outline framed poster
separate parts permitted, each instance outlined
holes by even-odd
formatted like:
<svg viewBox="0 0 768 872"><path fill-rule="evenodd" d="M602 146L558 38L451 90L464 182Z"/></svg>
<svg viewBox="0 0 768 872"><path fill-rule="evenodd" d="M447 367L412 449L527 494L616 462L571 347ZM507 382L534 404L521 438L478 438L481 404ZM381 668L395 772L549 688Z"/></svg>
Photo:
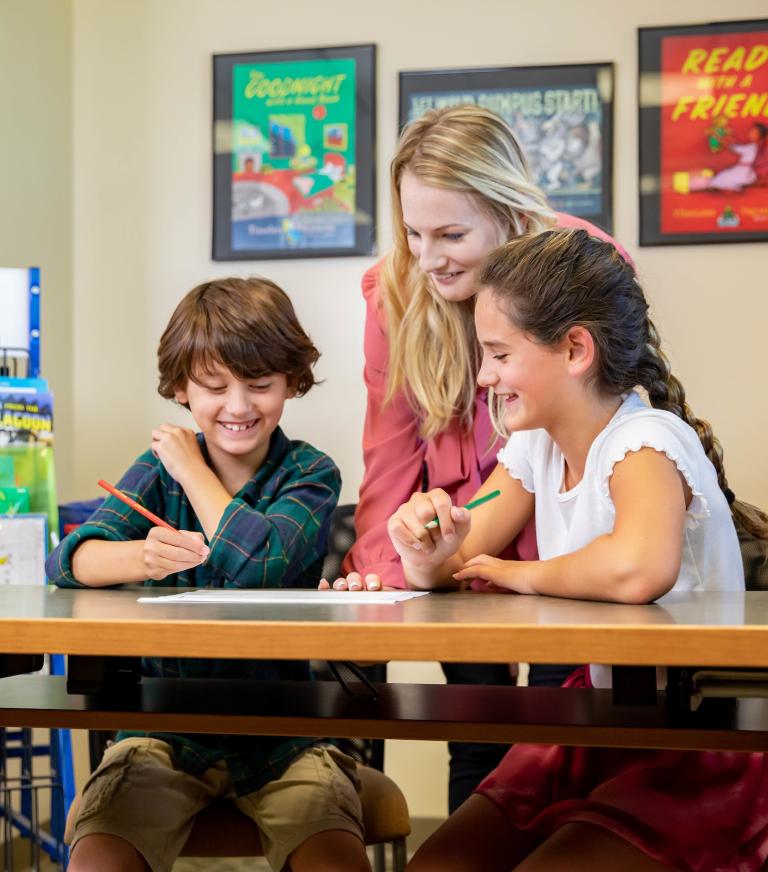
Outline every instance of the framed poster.
<svg viewBox="0 0 768 872"><path fill-rule="evenodd" d="M768 240L768 19L687 26L647 28L639 30L640 246Z"/></svg>
<svg viewBox="0 0 768 872"><path fill-rule="evenodd" d="M535 181L544 190L555 209L590 220L608 232L612 232L612 171L613 65L609 63L400 72L400 128L430 109L467 103L483 106L500 114L514 130L530 163Z"/></svg>
<svg viewBox="0 0 768 872"><path fill-rule="evenodd" d="M229 260L364 255L375 252L375 45L337 47L218 55L213 56L213 260Z"/></svg>

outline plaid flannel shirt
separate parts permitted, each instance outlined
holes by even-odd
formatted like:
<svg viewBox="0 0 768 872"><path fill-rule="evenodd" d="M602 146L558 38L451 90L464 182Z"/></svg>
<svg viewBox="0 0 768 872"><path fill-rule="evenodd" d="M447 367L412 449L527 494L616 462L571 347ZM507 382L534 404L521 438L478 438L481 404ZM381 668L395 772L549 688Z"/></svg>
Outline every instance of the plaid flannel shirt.
<svg viewBox="0 0 768 872"><path fill-rule="evenodd" d="M316 588L326 550L332 512L337 503L340 486L339 471L330 458L305 442L289 441L279 427L273 434L266 460L228 505L209 544L210 554L205 564L158 581L146 580L146 586L214 588ZM244 795L279 777L296 754L319 740L313 738L229 736L122 732L117 736L150 735L172 744L181 769L197 775L224 758L239 796ZM49 580L62 587L81 587L72 574L72 554L81 542L91 539L118 541L145 539L153 523L111 495L88 521L63 539L45 564ZM118 488L178 529L203 532L202 527L181 486L168 474L160 460L148 450L133 464L118 483ZM141 671L149 676L266 680L309 680L309 663L298 661L219 660L184 658L144 658ZM202 435L197 435L205 458L209 462Z"/></svg>

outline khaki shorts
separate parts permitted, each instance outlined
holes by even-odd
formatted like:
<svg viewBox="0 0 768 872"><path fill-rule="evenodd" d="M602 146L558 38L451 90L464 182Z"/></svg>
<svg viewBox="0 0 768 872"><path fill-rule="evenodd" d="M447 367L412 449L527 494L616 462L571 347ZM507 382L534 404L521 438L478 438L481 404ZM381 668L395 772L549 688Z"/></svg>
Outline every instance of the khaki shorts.
<svg viewBox="0 0 768 872"><path fill-rule="evenodd" d="M328 830L345 830L363 839L362 812L355 761L331 745L313 746L296 757L280 778L249 795L236 798L226 764L222 761L198 778L175 767L171 747L161 740L132 736L107 748L101 763L85 785L77 817L69 823L64 839L74 846L81 837L92 834L111 834L125 839L139 851L154 872L169 872L188 838L196 814L214 799L228 797L259 827L264 853L273 870L282 870L290 854L309 837Z"/></svg>

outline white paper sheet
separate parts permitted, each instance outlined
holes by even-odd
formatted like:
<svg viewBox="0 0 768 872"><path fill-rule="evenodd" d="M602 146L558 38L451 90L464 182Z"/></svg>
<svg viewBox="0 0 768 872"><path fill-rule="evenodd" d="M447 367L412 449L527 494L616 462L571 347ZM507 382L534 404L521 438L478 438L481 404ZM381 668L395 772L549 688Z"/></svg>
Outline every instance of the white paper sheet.
<svg viewBox="0 0 768 872"><path fill-rule="evenodd" d="M294 590L240 590L226 589L212 590L206 589L165 596L149 597L139 597L138 602L153 604L234 604L327 605L350 604L395 604L425 595L429 592L409 591L379 591L373 592Z"/></svg>

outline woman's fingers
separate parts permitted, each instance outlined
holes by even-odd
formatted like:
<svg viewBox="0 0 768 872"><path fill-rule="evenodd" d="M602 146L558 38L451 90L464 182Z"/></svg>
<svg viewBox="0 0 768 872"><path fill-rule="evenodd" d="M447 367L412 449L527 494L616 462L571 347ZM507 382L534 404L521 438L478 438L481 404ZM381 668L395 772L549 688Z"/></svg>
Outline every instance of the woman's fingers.
<svg viewBox="0 0 768 872"><path fill-rule="evenodd" d="M356 591L362 589L362 579L359 573L355 572L351 572L346 577L347 589L351 591Z"/></svg>
<svg viewBox="0 0 768 872"><path fill-rule="evenodd" d="M367 573L364 578L357 572L353 572L344 577L337 578L332 584L328 580L323 579L319 582L318 589L323 590L348 591L377 591L382 589L380 577L374 573Z"/></svg>

